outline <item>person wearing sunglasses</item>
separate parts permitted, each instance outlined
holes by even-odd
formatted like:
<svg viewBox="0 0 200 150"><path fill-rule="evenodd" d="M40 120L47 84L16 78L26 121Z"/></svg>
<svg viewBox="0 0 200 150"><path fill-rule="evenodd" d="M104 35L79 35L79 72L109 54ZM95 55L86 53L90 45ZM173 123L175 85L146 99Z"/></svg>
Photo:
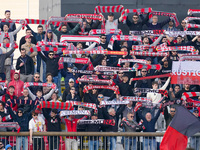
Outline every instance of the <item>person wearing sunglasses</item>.
<svg viewBox="0 0 200 150"><path fill-rule="evenodd" d="M24 110L23 108L19 108L16 113L17 114L15 114L10 106L8 106L8 111L12 118L13 118L14 122L17 122L19 124L20 128L20 132L28 132L29 130L28 125L29 127L29 122L31 118L31 112L24 114ZM21 150L27 150L28 148L28 137L26 136L17 136L16 141L16 147L17 149L21 149L21 148L23 144L23 149ZM34 105L33 110L37 107L35 106Z"/></svg>
<svg viewBox="0 0 200 150"><path fill-rule="evenodd" d="M149 19L149 13L147 14L145 18L144 18L142 14L138 15L136 12L132 17L132 23L128 18L128 17L127 15L126 23L130 30L133 31L141 31L144 24L146 24L146 23ZM142 20L140 23L139 18L139 16ZM127 9L124 11L127 12Z"/></svg>
<svg viewBox="0 0 200 150"><path fill-rule="evenodd" d="M30 86L29 88L31 92L35 95L36 95L37 90L41 90L44 88L41 86ZM40 74L39 73L35 73L33 77L32 82L41 83L43 82L40 80Z"/></svg>
<svg viewBox="0 0 200 150"><path fill-rule="evenodd" d="M34 131L35 132L46 132L46 127L44 119L40 116L37 115L39 114L34 111L32 111L32 118L29 122L29 128L30 134L29 143L32 144L33 144L33 149L36 150L40 149L43 150L45 146L44 142L44 138L40 136L34 136L32 135Z"/></svg>
<svg viewBox="0 0 200 150"><path fill-rule="evenodd" d="M134 120L134 114L133 112L129 112L127 115L127 119L125 116L122 120L120 124L120 128L121 127L125 129L125 132L132 132L141 131L142 128L141 125L137 125L139 124L135 121ZM136 138L134 137L125 137L125 150L130 150L128 149L136 150L137 143L136 142Z"/></svg>
<svg viewBox="0 0 200 150"><path fill-rule="evenodd" d="M38 53L42 59L46 64L46 74L51 73L53 78L54 83L55 83L57 86L59 81L60 82L59 80L58 82L58 75L59 69L58 71L59 66L58 64L60 57L61 54L62 56L62 53L59 53L57 58L56 56L55 58L55 55L53 51L49 51L48 56L47 58L42 52L38 52Z"/></svg>

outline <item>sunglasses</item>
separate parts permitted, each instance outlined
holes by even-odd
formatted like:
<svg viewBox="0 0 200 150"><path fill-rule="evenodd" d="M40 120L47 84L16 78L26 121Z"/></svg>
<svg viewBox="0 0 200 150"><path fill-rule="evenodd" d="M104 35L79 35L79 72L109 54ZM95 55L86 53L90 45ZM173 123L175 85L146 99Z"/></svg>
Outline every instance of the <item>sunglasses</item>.
<svg viewBox="0 0 200 150"><path fill-rule="evenodd" d="M76 89L72 89L70 90L74 90Z"/></svg>
<svg viewBox="0 0 200 150"><path fill-rule="evenodd" d="M120 74L125 74L123 73L117 73Z"/></svg>
<svg viewBox="0 0 200 150"><path fill-rule="evenodd" d="M133 19L138 19L138 17L133 17Z"/></svg>
<svg viewBox="0 0 200 150"><path fill-rule="evenodd" d="M98 96L98 98L105 98L102 96Z"/></svg>
<svg viewBox="0 0 200 150"><path fill-rule="evenodd" d="M177 112L175 111L170 111L173 112Z"/></svg>
<svg viewBox="0 0 200 150"><path fill-rule="evenodd" d="M55 54L49 54L49 56L53 56Z"/></svg>
<svg viewBox="0 0 200 150"><path fill-rule="evenodd" d="M100 38L103 39L107 39L105 38Z"/></svg>
<svg viewBox="0 0 200 150"><path fill-rule="evenodd" d="M200 113L197 111L193 112L196 113Z"/></svg>
<svg viewBox="0 0 200 150"><path fill-rule="evenodd" d="M35 78L41 78L39 76L35 76Z"/></svg>
<svg viewBox="0 0 200 150"><path fill-rule="evenodd" d="M18 113L22 113L20 110Z"/></svg>
<svg viewBox="0 0 200 150"><path fill-rule="evenodd" d="M32 115L35 116L39 116L37 115Z"/></svg>
<svg viewBox="0 0 200 150"><path fill-rule="evenodd" d="M140 71L143 72L148 72L146 71Z"/></svg>
<svg viewBox="0 0 200 150"><path fill-rule="evenodd" d="M134 116L129 116L132 118L134 118Z"/></svg>

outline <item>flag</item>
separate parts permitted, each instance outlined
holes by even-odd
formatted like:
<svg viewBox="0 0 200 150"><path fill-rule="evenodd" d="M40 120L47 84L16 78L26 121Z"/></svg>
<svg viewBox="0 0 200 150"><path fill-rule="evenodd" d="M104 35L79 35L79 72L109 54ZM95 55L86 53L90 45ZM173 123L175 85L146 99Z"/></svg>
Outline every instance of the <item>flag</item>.
<svg viewBox="0 0 200 150"><path fill-rule="evenodd" d="M177 106L179 107L176 107L176 113L167 129L165 133L162 141L160 146L160 150L185 150L187 146L188 138L189 137L200 131L200 119L199 119L196 117L190 112L185 108L181 106Z"/></svg>

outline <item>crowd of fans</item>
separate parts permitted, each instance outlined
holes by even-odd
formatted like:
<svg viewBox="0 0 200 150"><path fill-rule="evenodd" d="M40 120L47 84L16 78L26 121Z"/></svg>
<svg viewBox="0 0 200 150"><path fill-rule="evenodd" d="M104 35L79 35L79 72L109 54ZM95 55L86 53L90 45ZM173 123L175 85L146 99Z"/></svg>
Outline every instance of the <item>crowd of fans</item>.
<svg viewBox="0 0 200 150"><path fill-rule="evenodd" d="M116 132L120 131L129 132L148 132L165 131L176 112L176 104L168 106L163 104L169 101L175 102L177 99L181 99L182 93L200 90L198 85L191 85L187 84L181 85L176 85L170 84L170 77L132 81L133 78L165 74L171 72L172 66L172 61L178 61L183 52L171 51L169 57L152 57L128 55L117 56L113 55L96 54L92 55L86 54L73 54L65 55L51 51L31 52L30 49L35 46L39 41L52 42L60 42L60 35L79 35L80 31L88 32L92 29L99 29L101 21L89 19L85 19L82 24L63 23L60 29L56 26L50 23L50 28L46 32L42 25L38 25L37 31L33 31L28 24L26 25L25 34L20 40L19 47L20 55L17 59L16 65L13 67L14 45L18 33L22 27L20 24L17 29L15 23L0 22L1 32L0 43L3 43L0 48L0 78L1 82L5 82L5 86L0 85L0 93L1 97L0 106L0 122L17 122L20 127L20 132L30 132L30 138L21 136L16 139L18 150L23 146L23 150L28 150L28 144L33 144L34 149L44 148L44 141L42 137L38 136L32 136L32 132L62 132L61 123L65 124L66 131L69 132ZM84 87L88 85L95 85L92 81L88 83L77 81L83 74L73 72L73 70L88 70L90 61L94 67L100 65L118 67L118 59L145 59L148 64L160 64L163 68L159 70L149 69L142 69L128 72L118 71L111 75L106 75L101 72L93 72L100 79L113 81L112 85L119 86L119 94L111 90L105 89L93 89L84 93L83 92ZM59 102L74 101L93 103L97 105L97 111L90 109L92 116L75 115L71 115L64 117L60 117L58 109L43 108L40 115L35 109L37 105L23 104L16 104L8 105L6 103L14 99L28 100L47 101ZM156 36L142 36L142 42L130 41L114 41L113 50L130 52L133 45L159 45L164 43L168 46L194 46L199 53L200 45L200 36L184 36L170 37L164 33L157 38ZM174 21L168 17L162 22L158 22L158 16L153 16L150 22L148 13L145 18L143 15L134 14L127 17L126 24L130 30L134 31L149 30L184 31L186 23L183 19L179 27L174 27ZM157 103L164 96L159 93L135 93L136 88L147 88L168 90L168 96L163 99L161 107L156 105L155 107L148 108L135 102L131 101L126 105L102 106L100 102L104 101L119 100L121 96L129 96L146 97L150 98L152 102ZM106 30L113 29L117 29L122 20L122 16L116 20L113 13L109 13L105 25ZM98 124L80 125L79 122L86 119L90 120L105 119L111 119L115 121L115 126ZM65 63L61 62L61 57L86 58L90 59L88 64ZM67 150L71 149L78 150L78 141L77 137L65 137L65 145ZM113 34L102 34L100 37L100 44L96 46L101 46L105 49L109 50L108 43ZM148 146L153 150L157 147L155 138L147 138L143 140L143 148L148 150ZM32 86L24 88L25 82L30 82L56 84L57 88L53 89L45 86ZM52 150L58 149L60 139L55 137L48 137L49 147ZM90 139L88 144L91 150L97 150L99 145L99 137L89 137ZM136 150L136 138L129 138L125 137L125 149L127 150L131 147ZM110 137L109 140L103 139L105 149L107 149L107 143L110 142L109 149L116 150L116 137ZM79 49L87 48L86 43L72 43ZM134 67L135 63L126 62L120 66L126 68ZM8 143L7 138L1 138L0 149ZM74 106L74 110L89 110L82 106ZM189 109L199 118L199 109ZM61 79L64 78L65 90L61 92ZM6 19L10 20L10 11L6 9L5 14ZM13 131L4 126L0 131ZM193 139L193 143L199 142L199 139ZM83 138L79 138L82 147ZM156 51L151 49L147 49L143 51ZM7 47L7 43L11 43L11 46ZM14 67L17 72L12 72ZM199 20L194 20L198 24ZM52 47L50 44L46 47Z"/></svg>

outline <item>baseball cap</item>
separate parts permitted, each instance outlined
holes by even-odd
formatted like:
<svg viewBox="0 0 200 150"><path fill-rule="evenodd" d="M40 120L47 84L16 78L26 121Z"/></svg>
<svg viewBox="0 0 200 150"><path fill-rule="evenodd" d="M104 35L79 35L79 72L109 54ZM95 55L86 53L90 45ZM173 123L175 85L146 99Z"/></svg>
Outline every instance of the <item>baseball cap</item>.
<svg viewBox="0 0 200 150"><path fill-rule="evenodd" d="M47 33L52 33L52 31L53 30L49 29L48 28Z"/></svg>
<svg viewBox="0 0 200 150"><path fill-rule="evenodd" d="M75 79L71 78L70 77L69 82L74 82L74 80Z"/></svg>

